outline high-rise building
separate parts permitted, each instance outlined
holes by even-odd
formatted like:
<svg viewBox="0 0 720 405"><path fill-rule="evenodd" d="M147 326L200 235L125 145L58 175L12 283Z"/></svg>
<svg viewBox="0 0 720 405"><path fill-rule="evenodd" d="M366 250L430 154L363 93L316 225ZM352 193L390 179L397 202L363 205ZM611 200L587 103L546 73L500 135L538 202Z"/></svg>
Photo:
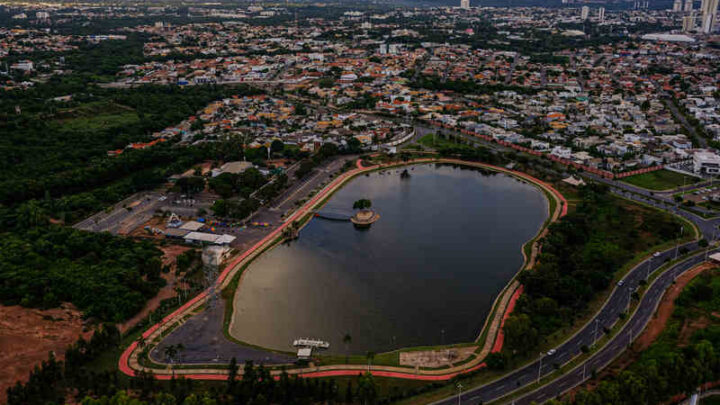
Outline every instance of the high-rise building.
<svg viewBox="0 0 720 405"><path fill-rule="evenodd" d="M682 0L674 0L672 11L675 12L681 12L682 10Z"/></svg>
<svg viewBox="0 0 720 405"><path fill-rule="evenodd" d="M694 30L696 17L695 17L694 13L691 13L691 15L684 16L683 19L683 31L686 32L690 32Z"/></svg>
<svg viewBox="0 0 720 405"><path fill-rule="evenodd" d="M469 9L470 7L470 0L461 0L460 3L460 8L463 9Z"/></svg>
<svg viewBox="0 0 720 405"><path fill-rule="evenodd" d="M688 13L692 11L693 11L693 1L695 0L685 0L684 11Z"/></svg>
<svg viewBox="0 0 720 405"><path fill-rule="evenodd" d="M701 7L701 29L703 33L709 33L713 31L716 23L717 16L718 10L719 0L703 0Z"/></svg>
<svg viewBox="0 0 720 405"><path fill-rule="evenodd" d="M581 9L581 19L583 20L587 20L589 16L589 10L590 10L588 6L583 6Z"/></svg>
<svg viewBox="0 0 720 405"><path fill-rule="evenodd" d="M598 12L597 16L598 18L598 22L602 22L604 21L605 9L604 7L600 7L599 9L598 7Z"/></svg>

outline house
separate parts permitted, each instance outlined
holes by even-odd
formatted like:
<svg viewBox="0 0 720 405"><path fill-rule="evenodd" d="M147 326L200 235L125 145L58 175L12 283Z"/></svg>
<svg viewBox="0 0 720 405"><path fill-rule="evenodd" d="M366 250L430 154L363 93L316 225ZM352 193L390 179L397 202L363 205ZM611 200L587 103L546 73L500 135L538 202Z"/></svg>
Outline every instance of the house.
<svg viewBox="0 0 720 405"><path fill-rule="evenodd" d="M559 146L554 146L550 154L564 159L568 159L571 158L572 152L571 148Z"/></svg>

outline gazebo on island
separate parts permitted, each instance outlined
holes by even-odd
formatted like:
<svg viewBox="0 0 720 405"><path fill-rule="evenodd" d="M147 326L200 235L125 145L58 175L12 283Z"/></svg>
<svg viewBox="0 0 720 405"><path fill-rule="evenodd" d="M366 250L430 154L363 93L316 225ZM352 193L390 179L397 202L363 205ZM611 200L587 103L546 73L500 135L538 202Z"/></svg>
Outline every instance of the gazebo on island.
<svg viewBox="0 0 720 405"><path fill-rule="evenodd" d="M367 227L369 226L380 218L380 215L374 211L370 209L363 209L354 214L350 219L353 224L357 227Z"/></svg>

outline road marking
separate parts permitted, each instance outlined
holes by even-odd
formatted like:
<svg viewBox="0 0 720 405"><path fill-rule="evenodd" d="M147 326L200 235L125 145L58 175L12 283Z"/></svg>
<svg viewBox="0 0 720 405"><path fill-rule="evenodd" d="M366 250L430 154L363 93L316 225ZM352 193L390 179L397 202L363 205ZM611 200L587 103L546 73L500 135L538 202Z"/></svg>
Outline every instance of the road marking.
<svg viewBox="0 0 720 405"><path fill-rule="evenodd" d="M314 180L323 173L322 172L321 170L320 172L310 179L307 180L301 183L301 185L283 201L275 207L278 208L284 204L289 200L296 194L302 190L307 185L313 180Z"/></svg>

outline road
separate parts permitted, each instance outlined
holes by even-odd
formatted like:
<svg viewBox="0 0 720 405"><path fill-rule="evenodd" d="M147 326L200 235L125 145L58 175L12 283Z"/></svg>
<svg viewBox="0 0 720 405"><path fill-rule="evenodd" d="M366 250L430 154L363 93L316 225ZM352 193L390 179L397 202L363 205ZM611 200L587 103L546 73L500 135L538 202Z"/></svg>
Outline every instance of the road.
<svg viewBox="0 0 720 405"><path fill-rule="evenodd" d="M713 214L716 212L697 206L684 209L680 209L677 202L673 200L672 193L666 193L654 192L617 180L611 180L586 172L581 175L588 179L608 185L613 193L617 194L629 199L647 204L683 217L695 223L701 230L707 239L711 239L713 234L713 227L717 228L720 223L720 217L705 219L697 214ZM685 187L686 190L701 187L705 182Z"/></svg>
<svg viewBox="0 0 720 405"><path fill-rule="evenodd" d="M580 354L583 346L591 346L603 332L603 328L612 326L618 319L619 314L626 311L632 293L639 285L644 280L667 261L676 257L678 251L684 247L689 251L700 251L700 247L696 241L680 245L680 249L672 248L660 253L658 257L650 257L633 268L613 291L601 310L577 333L560 346L552 356L539 355L537 360L493 382L467 391L461 397L461 404L476 404L480 401L487 402L500 398L517 389L533 383L540 377L554 373L556 365L562 365ZM705 255L701 254L687 259L675 265L660 276L642 298L638 310L621 332L597 353L575 369L541 388L515 401L516 404L542 403L582 383L593 369L598 369L608 364L618 355L624 351L627 345L642 331L654 312L657 305L665 290L678 275L704 261ZM704 238L711 241L715 239L720 219L705 219L680 209L671 199L655 197L650 191L617 181L611 181L587 174L593 180L601 181L609 185L612 192L635 201L647 204L683 217L697 225ZM458 403L456 395L434 403L448 405Z"/></svg>
<svg viewBox="0 0 720 405"><path fill-rule="evenodd" d="M150 355L156 361L162 363L164 359L163 350L168 345L181 343L185 346L181 362L191 364L226 364L234 356L241 364L248 360L266 364L291 364L295 359L284 354L237 344L229 340L223 334L224 311L225 302L221 299L213 301L204 312L191 318L172 331L170 335L154 348ZM218 231L230 233L237 237L232 246L243 252L257 243L282 224L282 214L296 207L296 201L307 197L309 192L328 180L331 174L335 173L348 161L354 160L358 157L349 155L335 158L316 168L315 172L294 183L278 197L258 210L252 217L252 221L267 222L273 224L266 228L249 227L243 230L218 227ZM288 169L288 175L294 177L295 169Z"/></svg>
<svg viewBox="0 0 720 405"><path fill-rule="evenodd" d="M702 134L698 134L694 126L690 124L685 116L681 113L677 107L672 101L673 97L670 93L663 89L662 85L657 80L650 80L663 98L663 103L670 111L674 117L688 132L698 143L701 148L707 148L707 139Z"/></svg>
<svg viewBox="0 0 720 405"><path fill-rule="evenodd" d="M580 354L583 346L592 346L594 342L602 336L604 327L610 327L619 319L618 315L626 310L632 293L647 276L656 270L675 255L675 249L669 249L658 256L646 260L635 266L623 280L622 286L617 286L598 314L577 333L557 348L556 353L551 356L539 356L537 360L493 382L462 393L460 403L476 405L479 401L488 402L502 397L517 389L537 381L538 376L546 376L555 372L555 365L564 364ZM678 275L688 270L704 260L704 255L700 254L680 262L657 278L642 299L638 310L619 334L618 334L597 353L584 363L563 376L533 392L515 400L515 404L529 404L534 401L540 403L548 400L581 383L590 373L592 369L598 369L607 364L624 351L629 342L640 333L651 317L664 291ZM434 403L446 405L456 404L458 400L456 395ZM683 245L691 251L699 248L696 241Z"/></svg>
<svg viewBox="0 0 720 405"><path fill-rule="evenodd" d="M652 317L663 294L677 276L703 262L706 255L700 254L681 262L659 276L643 297L636 313L624 327L621 332L616 335L613 340L582 365L543 387L515 401L519 405L529 404L533 402L541 403L557 396L565 391L582 383L589 374L590 370L602 368L610 363L625 350L632 340L640 334ZM716 249L712 252L720 251L720 249Z"/></svg>

